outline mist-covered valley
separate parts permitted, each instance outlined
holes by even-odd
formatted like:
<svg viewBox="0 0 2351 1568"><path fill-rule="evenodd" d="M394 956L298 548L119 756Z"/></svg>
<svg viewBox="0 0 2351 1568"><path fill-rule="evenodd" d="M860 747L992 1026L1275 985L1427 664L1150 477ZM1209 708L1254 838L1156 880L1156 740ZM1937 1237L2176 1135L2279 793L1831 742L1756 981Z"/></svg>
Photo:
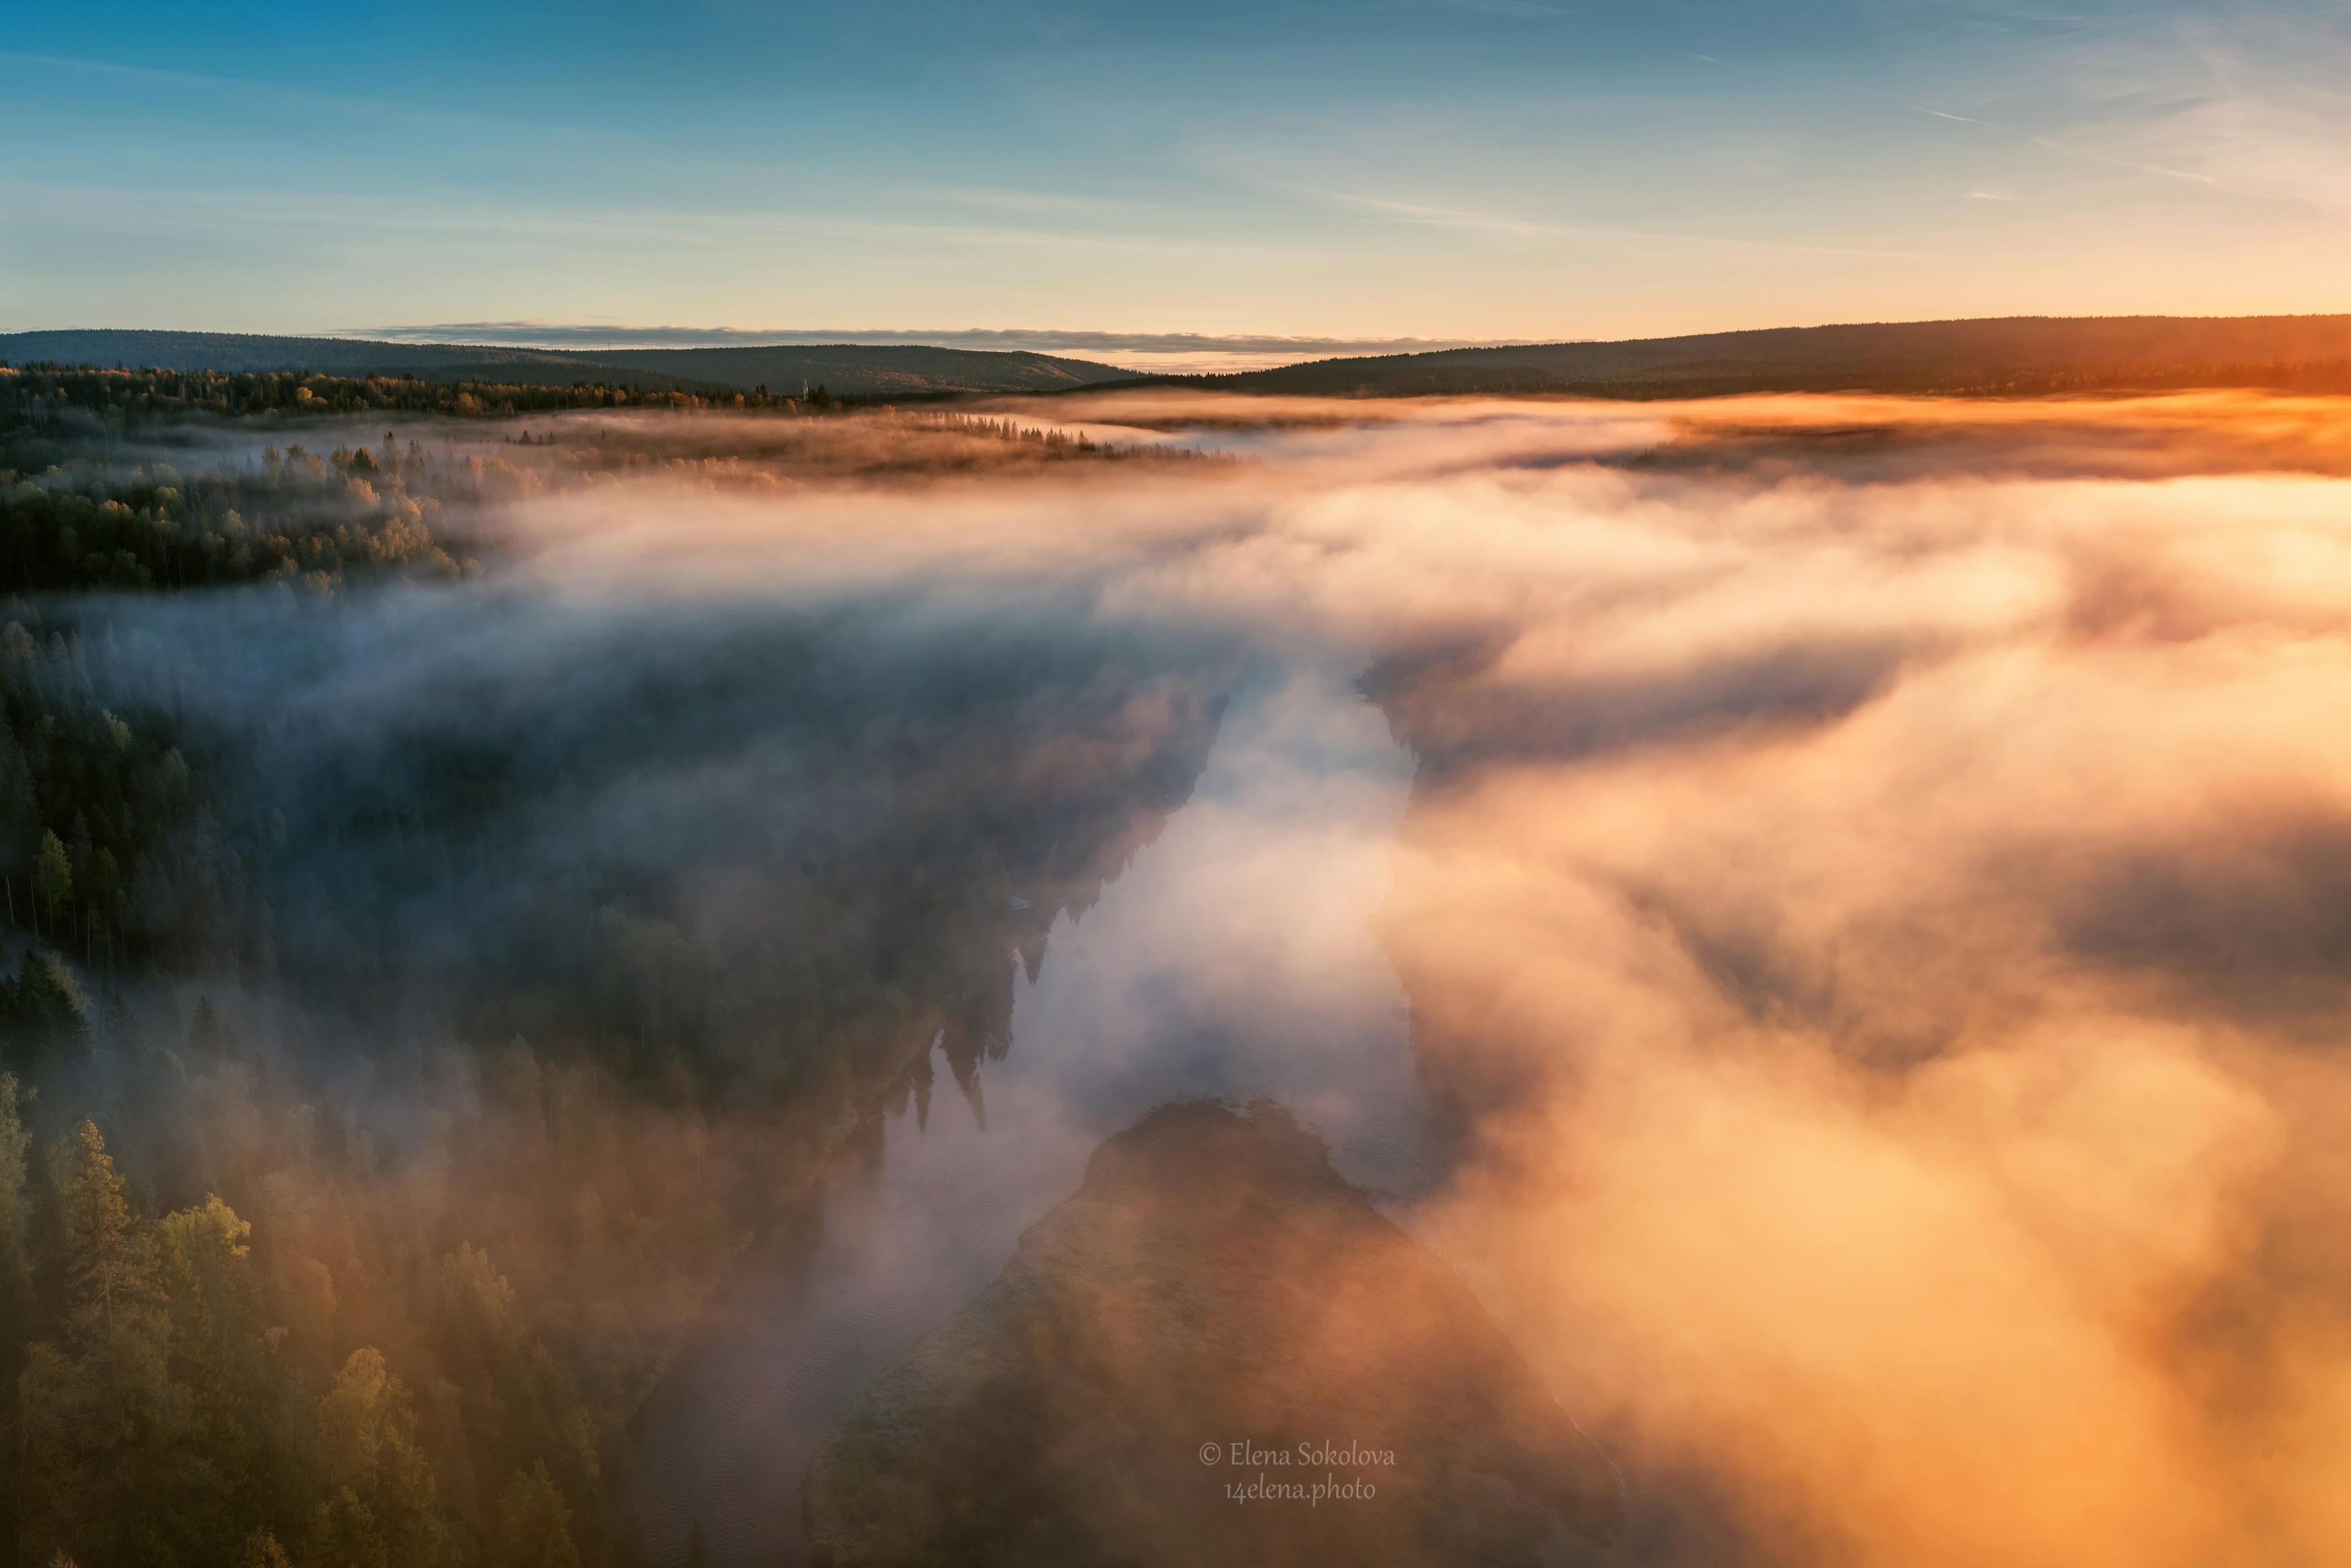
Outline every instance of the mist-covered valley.
<svg viewBox="0 0 2351 1568"><path fill-rule="evenodd" d="M2336 1480L2351 1461L2351 1075L2341 1054L2351 870L2344 727L2351 416L2341 400L2247 393L2005 400L1782 397L1630 404L1469 398L1374 404L1158 389L919 409L550 410L488 419L392 409L239 413L141 381L5 372L0 830L10 979L0 1012L0 1368L19 1452L4 1524L26 1563L239 1564L1366 1562L2178 1564L2323 1563L2351 1530Z"/></svg>

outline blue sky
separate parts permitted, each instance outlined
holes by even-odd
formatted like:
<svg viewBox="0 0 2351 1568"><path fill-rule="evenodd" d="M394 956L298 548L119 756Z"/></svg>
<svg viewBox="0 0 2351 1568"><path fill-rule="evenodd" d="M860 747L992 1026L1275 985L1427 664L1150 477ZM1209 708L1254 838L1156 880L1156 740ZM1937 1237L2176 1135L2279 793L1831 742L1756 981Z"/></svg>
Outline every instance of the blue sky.
<svg viewBox="0 0 2351 1568"><path fill-rule="evenodd" d="M1449 340L1625 336L1787 323L2018 313L2331 311L2351 306L2351 8L2340 3L2216 5L1850 3L1557 5L1534 0L1286 5L1168 4L198 6L0 2L0 329L106 325L302 332L526 322L635 328L1034 329Z"/></svg>

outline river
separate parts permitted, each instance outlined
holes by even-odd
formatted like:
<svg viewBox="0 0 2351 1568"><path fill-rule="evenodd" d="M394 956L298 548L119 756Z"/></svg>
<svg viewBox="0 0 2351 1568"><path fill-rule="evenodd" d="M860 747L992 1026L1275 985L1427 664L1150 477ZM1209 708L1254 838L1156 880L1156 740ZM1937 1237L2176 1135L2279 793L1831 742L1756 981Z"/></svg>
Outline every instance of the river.
<svg viewBox="0 0 2351 1568"><path fill-rule="evenodd" d="M894 1116L837 1159L801 1223L778 1227L739 1266L705 1336L680 1355L635 1427L640 1523L655 1564L679 1563L695 1521L704 1527L711 1568L765 1568L800 1561L799 1477L829 1423L863 1384L989 1281L1011 1254L1021 1232L1076 1189L1093 1147L1155 1105L1177 1096L1276 1097L1324 1136L1343 1175L1376 1191L1406 1198L1434 1179L1439 1146L1413 1069L1404 992L1366 926L1388 889L1388 846L1409 794L1413 763L1340 663L1264 664L1235 693L1195 794L1081 918L1058 917L1037 981L1017 981L1012 1044L1004 1060L983 1064L970 1101L942 1069L925 1116Z"/></svg>

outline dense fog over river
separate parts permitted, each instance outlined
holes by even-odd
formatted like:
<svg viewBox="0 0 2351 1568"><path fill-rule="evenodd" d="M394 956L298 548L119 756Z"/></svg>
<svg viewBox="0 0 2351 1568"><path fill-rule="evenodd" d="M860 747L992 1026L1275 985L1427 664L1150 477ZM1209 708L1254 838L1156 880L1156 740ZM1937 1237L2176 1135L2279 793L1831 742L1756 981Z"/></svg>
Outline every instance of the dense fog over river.
<svg viewBox="0 0 2351 1568"><path fill-rule="evenodd" d="M2351 755L2338 711L2351 668L2351 412L2324 398L1317 401L1154 391L825 417L614 414L328 429L331 459L207 429L157 446L112 511L77 502L73 539L167 537L216 587L20 601L5 655L16 708L0 794L104 763L110 803L26 823L9 888L95 888L31 907L92 996L89 1054L55 1047L35 1115L103 1116L142 1202L161 1213L223 1194L246 1219L298 1408L391 1370L452 1530L486 1551L511 1511L562 1499L586 1560L737 1567L799 1554L875 1561L923 1508L925 1549L1180 1562L1138 1519L1223 1519L1267 1563L1375 1549L1384 1560L1617 1561L2170 1566L2321 1562L2351 1528L2335 1480L2351 1462L2351 1083L2340 1023L2351 994ZM1259 1393L1395 1455L1394 1514L1226 1514L1200 1450ZM1400 1372L1436 1347L1494 1418L1507 1443ZM1288 1323L1195 1324L1194 1276Z"/></svg>
<svg viewBox="0 0 2351 1568"><path fill-rule="evenodd" d="M1672 410L1471 403L1403 410L1164 400L1102 400L1136 427L1252 455L1256 466L1196 489L876 499L864 514L970 572L1103 572L1100 614L1218 627L1358 683L1416 755L1417 805L1392 846L1386 803L1310 814L1355 826L1361 898L1330 898L1328 871L1300 872L1203 928L1132 923L1207 832L1197 794L1088 919L1055 931L1055 970L1016 999L1012 1054L980 1075L984 1095L1089 1094L1088 1136L1171 1094L1273 1092L1329 1133L1342 1170L1411 1195L1395 1212L1468 1272L1564 1397L1628 1460L1642 1560L1901 1545L1923 1561L2170 1561L2133 1518L2154 1508L2174 1531L2307 1543L2328 1535L2326 1503L2294 1478L2332 1450L2310 1365L2344 1305L2324 1234L2346 1194L2298 1151L2347 1109L2325 1023L2343 1001L2334 861L2343 778L2328 733L2292 716L2344 649L2336 635L2346 424L2334 404L2227 398L1984 406L1786 399ZM831 1373L769 1401L734 1379L735 1404L763 1431L967 1292L1070 1181L1081 1138L1059 1156L1010 1110L987 1133L934 1105L930 1130L892 1123L832 1200L885 1235L967 1210L968 1256L915 1305L876 1287L848 1226L812 1243L845 1284L736 1340ZM1270 900L1324 971L1254 994L1221 956ZM1401 1182L1350 1133L1359 1118L1411 1123L1427 1092L1457 1154ZM1395 980L1342 939L1366 919L1402 973L1417 1020L1415 1082L1376 1042ZM2192 1410L2225 1388L2234 1421L2304 1432L2255 1476ZM1122 1000L1150 1029L1063 1011L1105 964L1154 975ZM856 572L872 557L820 523L816 570ZM1252 754L1235 707L1201 788ZM1322 791L1375 776L1332 759L1305 771ZM2053 1457L2080 1444L2104 1454L2095 1481ZM1263 836L1295 852L1307 824L1273 815ZM1314 732L1351 710L1327 673ZM1261 857L1220 847L1218 876L1243 878ZM2222 1301L2242 1327L2215 1339L2201 1324Z"/></svg>
<svg viewBox="0 0 2351 1568"><path fill-rule="evenodd" d="M1425 1194L1438 1168L1437 1133L1413 1075L1402 992L1366 927L1386 888L1386 841L1403 810L1410 764L1374 713L1332 669L1254 670L1234 700L1195 794L1086 914L1057 919L1040 979L1016 982L1010 1051L983 1073L970 1099L941 1092L924 1114L887 1119L842 1156L808 1214L762 1246L721 1304L721 1327L685 1356L656 1392L638 1428L649 1539L682 1539L699 1517L715 1562L789 1561L799 1540L797 1483L817 1439L860 1386L994 1275L1019 1235L1073 1189L1094 1146L1152 1106L1175 1096L1277 1097L1323 1132L1344 1175L1385 1192Z"/></svg>

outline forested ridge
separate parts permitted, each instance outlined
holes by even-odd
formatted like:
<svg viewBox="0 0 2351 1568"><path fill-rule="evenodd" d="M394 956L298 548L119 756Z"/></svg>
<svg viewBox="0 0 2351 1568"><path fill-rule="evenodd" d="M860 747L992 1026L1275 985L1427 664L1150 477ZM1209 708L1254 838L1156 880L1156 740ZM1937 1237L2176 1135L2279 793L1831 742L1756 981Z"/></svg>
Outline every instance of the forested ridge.
<svg viewBox="0 0 2351 1568"><path fill-rule="evenodd" d="M1008 1047L1015 956L1034 972L1056 914L1084 907L1189 790L1216 730L1222 670L1165 668L1124 644L946 617L910 643L860 604L815 617L677 623L656 607L590 635L553 619L581 680L549 686L506 620L539 613L482 578L500 503L574 486L658 479L684 492L1129 455L1054 430L798 400L703 441L691 405L650 422L616 405L611 426L450 420L379 405L368 381L99 371L0 379L0 1552L32 1568L675 1564L687 1542L639 1542L628 1520L627 1422L747 1241L802 1201L831 1155L893 1111L927 1116L936 1058L977 1106L978 1064ZM634 812L625 839L597 825L643 791L743 773L736 791L671 816Z"/></svg>
<svg viewBox="0 0 2351 1568"><path fill-rule="evenodd" d="M401 421L421 418L444 437L471 421L502 422L609 410L617 422L590 429L573 421L502 438L506 444L560 446L557 474L674 466L683 456L780 460L789 465L778 477L832 477L883 469L915 472L997 462L998 450L945 454L942 441L910 447L908 433L962 438L968 443L1028 442L1060 455L1187 462L1205 455L1184 449L1121 446L999 416L919 405L906 409L865 393L835 395L820 383L799 397L773 396L765 388L708 396L594 383L568 387L322 376L0 366L0 472L25 477L77 459L118 474L113 442L193 446L210 437L277 433L327 423L348 434L348 415L382 414ZM887 447L849 465L815 445L827 421L880 418L899 422ZM430 472L431 453L402 455L389 432L381 445L366 452L357 477L406 479ZM745 415L771 426L768 435L752 435L739 421L698 441L684 427L646 425L637 415ZM334 463L348 475L354 451L338 438ZM329 477L305 462L277 478ZM774 434L803 425L798 436Z"/></svg>
<svg viewBox="0 0 2351 1568"><path fill-rule="evenodd" d="M843 392L903 398L965 392L1031 392L1126 379L1132 373L1108 365L1026 351L976 350L911 345L782 345L573 350L470 344L110 329L0 333L0 362L161 366L182 371L317 372L346 377L409 376L444 384L460 381L559 387L597 383L706 394L750 390L762 384L784 392L824 382Z"/></svg>
<svg viewBox="0 0 2351 1568"><path fill-rule="evenodd" d="M435 578L455 577L462 570L434 537L444 504L432 493L412 494L409 484L426 490L423 459L342 448L323 458L295 442L285 452L267 447L258 472L222 466L183 472L169 462L56 471L13 480L0 495L0 537L12 553L4 573L14 590L192 588L276 577L328 592L352 575L390 573ZM482 467L476 458L468 476L478 481Z"/></svg>
<svg viewBox="0 0 2351 1568"><path fill-rule="evenodd" d="M2146 393L2210 389L2249 389L2316 394L2351 392L2351 357L2328 360L2228 361L2177 360L2159 364L2049 366L2012 361L1934 366L1855 364L1839 367L1755 368L1719 360L1662 368L1655 373L1592 377L1570 369L1504 363L1408 364L1339 359L1264 372L1166 379L1158 384L1183 384L1228 391L1322 397L1546 396L1651 401L1809 392L1979 398L2029 398L2095 393Z"/></svg>
<svg viewBox="0 0 2351 1568"><path fill-rule="evenodd" d="M1098 445L1081 434L945 411L910 417L907 428L945 439L912 454L903 440L861 452L789 434L747 444L739 426L705 441L642 427L506 437L506 444L539 447L533 462L402 444L390 431L374 446L339 444L324 455L296 441L264 448L257 461L179 464L151 452L116 462L109 443L298 429L354 413L497 420L576 410L684 414L749 413L790 422L870 413L896 418L895 407L814 389L807 399L771 398L762 390L715 399L598 386L567 389L246 374L82 369L0 370L0 586L11 591L182 588L267 580L328 592L358 576L456 577L465 566L450 551L444 507L506 498L597 477L684 471L746 483L998 464L1007 442L1037 457L1199 461L1197 452Z"/></svg>
<svg viewBox="0 0 2351 1568"><path fill-rule="evenodd" d="M636 1218L622 1158L594 1161L611 1211L555 1257L529 1257L539 1304L569 1295L621 1313L615 1324L528 1326L515 1290L479 1244L503 1239L490 1217L458 1235L446 1181L475 1179L542 1198L556 1177L522 1127L543 1116L531 1053L517 1045L487 1087L466 1076L468 1111L422 1159L383 1168L338 1096L282 1054L266 1061L201 994L183 1027L141 1028L183 976L225 994L265 981L273 961L266 852L285 841L285 819L224 798L233 736L190 738L172 657L150 634L83 620L75 599L17 599L0 634L0 898L16 961L0 1002L0 1376L19 1463L0 1471L0 1511L12 1559L30 1563L379 1565L472 1563L597 1563L632 1560L604 1448L653 1366L642 1334L674 1335L738 1241L716 1203L664 1198L658 1225ZM342 448L324 459L295 444L249 470L96 461L5 483L0 501L12 589L146 591L277 581L321 604L351 575L449 581L461 570L433 540L441 504L406 493L423 460ZM596 1075L560 1078L571 1147L580 1148ZM531 1212L502 1235L517 1257L521 1235L567 1222Z"/></svg>
<svg viewBox="0 0 2351 1568"><path fill-rule="evenodd" d="M347 376L302 371L275 373L131 369L38 364L21 368L0 367L0 431L21 426L40 436L129 435L172 422L257 415L319 415L382 411L463 418L511 416L576 409L810 411L878 406L879 400L856 395L837 399L819 386L804 399L770 395L763 386L742 392L711 387L695 390L584 380L567 386L470 379L426 380L412 376Z"/></svg>
<svg viewBox="0 0 2351 1568"><path fill-rule="evenodd" d="M2257 388L2305 393L2351 390L2351 316L2259 317L2013 317L1754 329L1659 338L1541 343L1320 360L1235 374L1163 378L1164 382L1242 392L1313 396L1548 395L1646 400L1792 392L1854 392L1960 397L2023 397L2207 388Z"/></svg>

